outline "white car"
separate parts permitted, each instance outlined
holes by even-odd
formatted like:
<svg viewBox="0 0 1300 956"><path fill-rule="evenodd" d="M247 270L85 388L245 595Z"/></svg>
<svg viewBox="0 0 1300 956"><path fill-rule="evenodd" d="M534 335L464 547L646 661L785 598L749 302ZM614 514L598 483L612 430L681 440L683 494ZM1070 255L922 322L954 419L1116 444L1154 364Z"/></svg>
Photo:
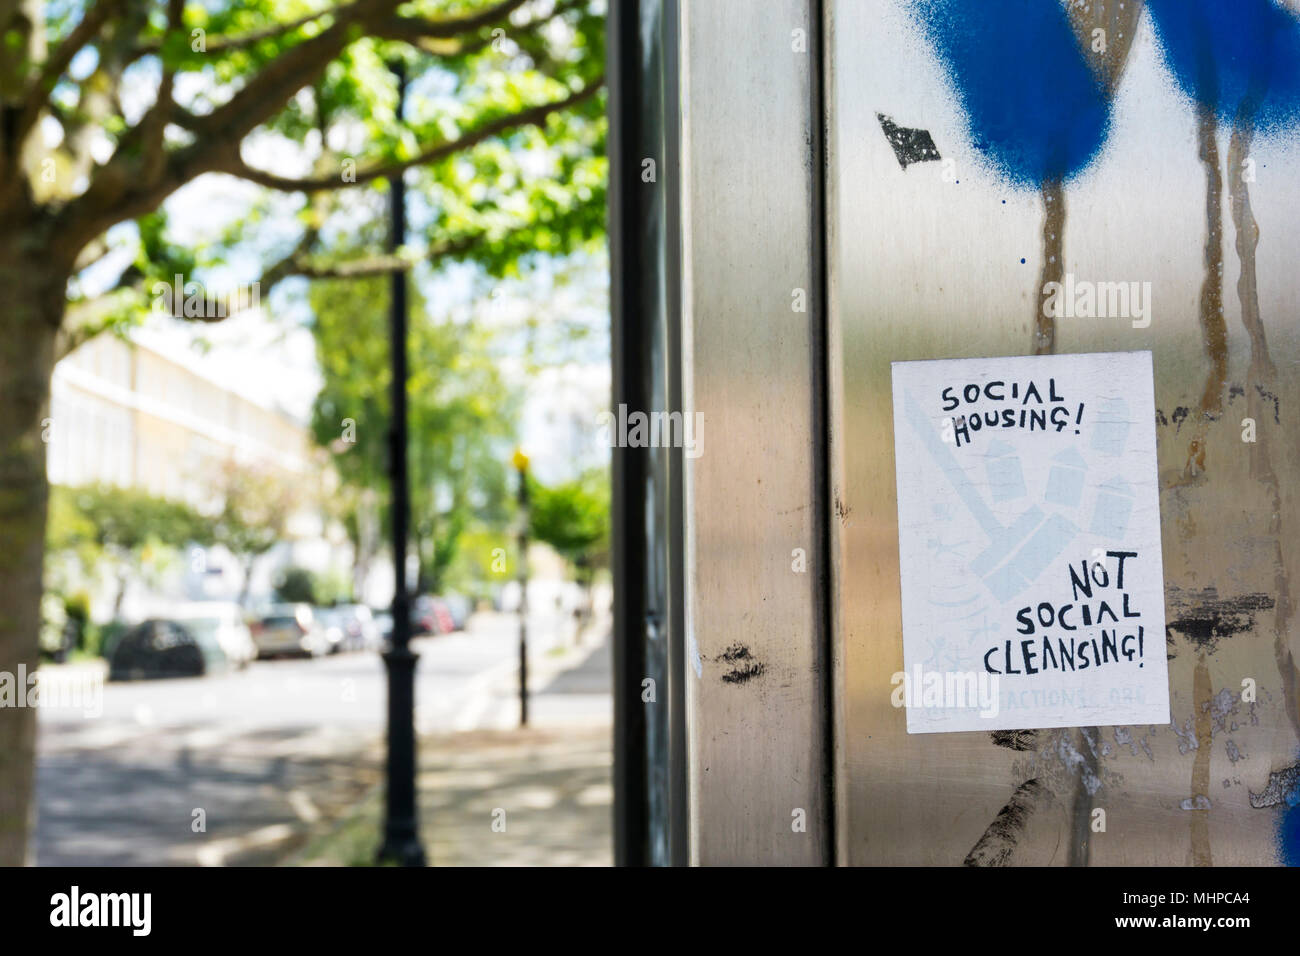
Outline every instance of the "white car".
<svg viewBox="0 0 1300 956"><path fill-rule="evenodd" d="M253 638L260 658L283 655L318 657L328 652L331 647L326 630L310 606L304 603L273 605L253 627Z"/></svg>
<svg viewBox="0 0 1300 956"><path fill-rule="evenodd" d="M210 639L215 641L234 668L245 668L258 654L249 628L245 622L242 610L235 602L204 601L180 605L171 609L169 617L189 629L199 640Z"/></svg>

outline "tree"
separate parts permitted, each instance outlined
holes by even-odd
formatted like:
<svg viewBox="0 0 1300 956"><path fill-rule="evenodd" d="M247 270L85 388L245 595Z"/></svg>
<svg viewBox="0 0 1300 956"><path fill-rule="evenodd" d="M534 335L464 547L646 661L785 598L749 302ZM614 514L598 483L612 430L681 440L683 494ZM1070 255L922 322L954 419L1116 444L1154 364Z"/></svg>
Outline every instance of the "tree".
<svg viewBox="0 0 1300 956"><path fill-rule="evenodd" d="M356 276L408 269L418 259L471 258L504 272L530 251L562 252L597 236L603 214L602 30L588 3L569 0L212 0L7 0L0 7L0 220L0 286L7 295L0 330L0 608L0 671L36 664L47 487L42 423L54 360L91 335L130 320L152 296L188 319L220 319L225 299L198 281L234 247L268 256L257 287L264 293L288 277ZM229 242L194 251L171 242L163 202L205 173L223 173L301 198L298 233L277 250L258 249L254 217ZM333 253L338 236L351 236L370 185L419 167L428 204L419 239L408 249L341 258ZM24 859L32 780L35 718L27 708L5 708L0 720L0 865ZM383 64L398 57L442 95L418 101L408 122L395 120L393 81ZM279 155L298 143L311 174L290 176L249 160L244 144ZM106 268L134 247L133 262L93 298L92 267ZM177 275L203 307L189 315L164 291ZM546 160L540 170L524 160L525 149ZM353 193L357 201L328 199L335 192Z"/></svg>
<svg viewBox="0 0 1300 956"><path fill-rule="evenodd" d="M214 489L215 500L221 502L221 509L212 522L211 542L223 546L241 561L243 580L239 601L242 605L247 597L253 571L259 558L284 539L289 519L300 503L301 497L290 480L267 466L243 464L228 459L220 467Z"/></svg>
<svg viewBox="0 0 1300 956"><path fill-rule="evenodd" d="M581 584L589 590L596 570L607 561L610 530L610 478L608 468L601 467L588 470L575 480L544 486L530 479L529 529L531 537L549 544L572 565Z"/></svg>
<svg viewBox="0 0 1300 956"><path fill-rule="evenodd" d="M411 373L408 387L411 487L411 537L419 565L419 589L441 591L445 571L455 557L461 535L475 519L505 523L507 491L503 449L510 447L518 398L506 386L488 348L488 333L475 322L433 321L418 296L414 297L409 343ZM377 535L362 536L363 525L387 527L388 494L386 468L391 379L386 338L388 286L379 279L321 282L312 289L313 328L323 383L313 408L313 433L317 443L329 450L348 495L342 500L354 510L343 517L359 561L368 561L378 544Z"/></svg>
<svg viewBox="0 0 1300 956"><path fill-rule="evenodd" d="M57 488L52 496L49 534L51 551L74 551L87 573L104 566L117 582L113 613L119 614L131 574L148 564L149 553L164 549L173 553L192 543L203 544L209 542L211 530L207 520L186 503L156 496L139 489L98 484L75 488Z"/></svg>
<svg viewBox="0 0 1300 956"><path fill-rule="evenodd" d="M284 570L280 575L275 586L275 592L278 600L289 603L317 603L316 583L314 574L306 568L292 567Z"/></svg>

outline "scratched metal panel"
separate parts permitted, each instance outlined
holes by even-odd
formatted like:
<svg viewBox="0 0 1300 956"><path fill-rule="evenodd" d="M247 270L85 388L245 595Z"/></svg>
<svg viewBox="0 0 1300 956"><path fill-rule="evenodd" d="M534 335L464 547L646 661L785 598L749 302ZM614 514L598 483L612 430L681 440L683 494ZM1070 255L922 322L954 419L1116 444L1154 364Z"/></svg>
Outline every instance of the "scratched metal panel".
<svg viewBox="0 0 1300 956"><path fill-rule="evenodd" d="M1293 259L1300 240L1300 137L1296 137L1296 15L1270 3L1219 4L1235 18L1200 34L1179 16L1207 6L1197 0L1072 6L988 0L979 4L896 0L827 0L830 315L837 860L856 864L1272 864L1300 857L1297 672L1300 643L1288 575L1300 565L1299 278ZM903 711L890 706L891 676L902 664L890 382L890 360L1138 349L1153 351L1173 725L1038 732L999 743L982 733L907 736ZM1024 90L1060 89L1060 108L1075 120L1087 112L1078 102L1100 94L1103 104L1093 152L1063 174L1005 138L1050 131L1059 117L1027 107L999 113L999 72L1021 69ZM1150 325L1134 329L1133 318L1041 318L1040 289L1063 272L1088 281L1150 281ZM1203 100L1188 69L1199 36L1228 104ZM1075 41L1108 30L1107 52L1062 47L1062 29ZM1266 34L1284 55L1274 62L1251 46ZM1246 678L1258 682L1257 703L1239 699ZM1029 31L1009 19L1043 7ZM1106 811L1104 833L1088 826L1097 807ZM1092 91L1076 76L1081 63L1096 79ZM1253 78L1232 71L1264 62Z"/></svg>
<svg viewBox="0 0 1300 956"><path fill-rule="evenodd" d="M687 655L691 860L703 864L750 863L810 864L828 862L830 846L824 811L826 703L817 586L814 413L814 333L810 311L794 311L796 288L813 297L811 57L791 31L809 31L809 4L802 2L739 3L722 0L688 0L681 8L685 396L688 412L702 415L703 434L699 458L687 457ZM806 554L807 570L792 570L798 548Z"/></svg>

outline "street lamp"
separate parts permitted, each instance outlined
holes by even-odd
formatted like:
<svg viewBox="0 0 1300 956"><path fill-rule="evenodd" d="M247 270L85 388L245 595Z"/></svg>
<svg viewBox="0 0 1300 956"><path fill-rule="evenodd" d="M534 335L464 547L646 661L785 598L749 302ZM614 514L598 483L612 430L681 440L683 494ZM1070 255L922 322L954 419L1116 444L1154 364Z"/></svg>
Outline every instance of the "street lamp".
<svg viewBox="0 0 1300 956"><path fill-rule="evenodd" d="M519 673L520 727L526 727L528 723L527 646L527 565L529 510L528 481L529 458L521 447L515 450L512 461L519 474L518 499L519 508L518 543L519 623Z"/></svg>
<svg viewBox="0 0 1300 956"><path fill-rule="evenodd" d="M382 844L378 853L378 862L412 866L425 866L426 858L418 836L418 814L415 781L417 763L414 718L414 674L418 656L410 649L411 627L406 565L409 519L409 480L407 462L407 282L405 269L395 267L391 276L390 331L392 417L389 435L389 461L395 590L392 605L393 624L389 646L383 655L388 679L386 811ZM390 177L391 221L389 245L395 255L405 243L405 187L401 171ZM391 65L397 81L397 120L402 121L406 86L405 65L398 60Z"/></svg>

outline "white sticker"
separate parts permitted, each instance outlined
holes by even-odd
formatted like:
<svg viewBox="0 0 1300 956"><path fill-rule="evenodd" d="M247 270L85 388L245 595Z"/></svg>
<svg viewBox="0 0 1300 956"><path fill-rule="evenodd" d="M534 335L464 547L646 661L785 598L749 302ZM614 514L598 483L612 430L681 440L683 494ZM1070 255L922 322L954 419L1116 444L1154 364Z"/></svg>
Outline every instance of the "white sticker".
<svg viewBox="0 0 1300 956"><path fill-rule="evenodd" d="M1169 707L1151 355L1150 351L892 363L904 659L905 672L894 676L893 703L906 707L908 733L1169 723Z"/></svg>

